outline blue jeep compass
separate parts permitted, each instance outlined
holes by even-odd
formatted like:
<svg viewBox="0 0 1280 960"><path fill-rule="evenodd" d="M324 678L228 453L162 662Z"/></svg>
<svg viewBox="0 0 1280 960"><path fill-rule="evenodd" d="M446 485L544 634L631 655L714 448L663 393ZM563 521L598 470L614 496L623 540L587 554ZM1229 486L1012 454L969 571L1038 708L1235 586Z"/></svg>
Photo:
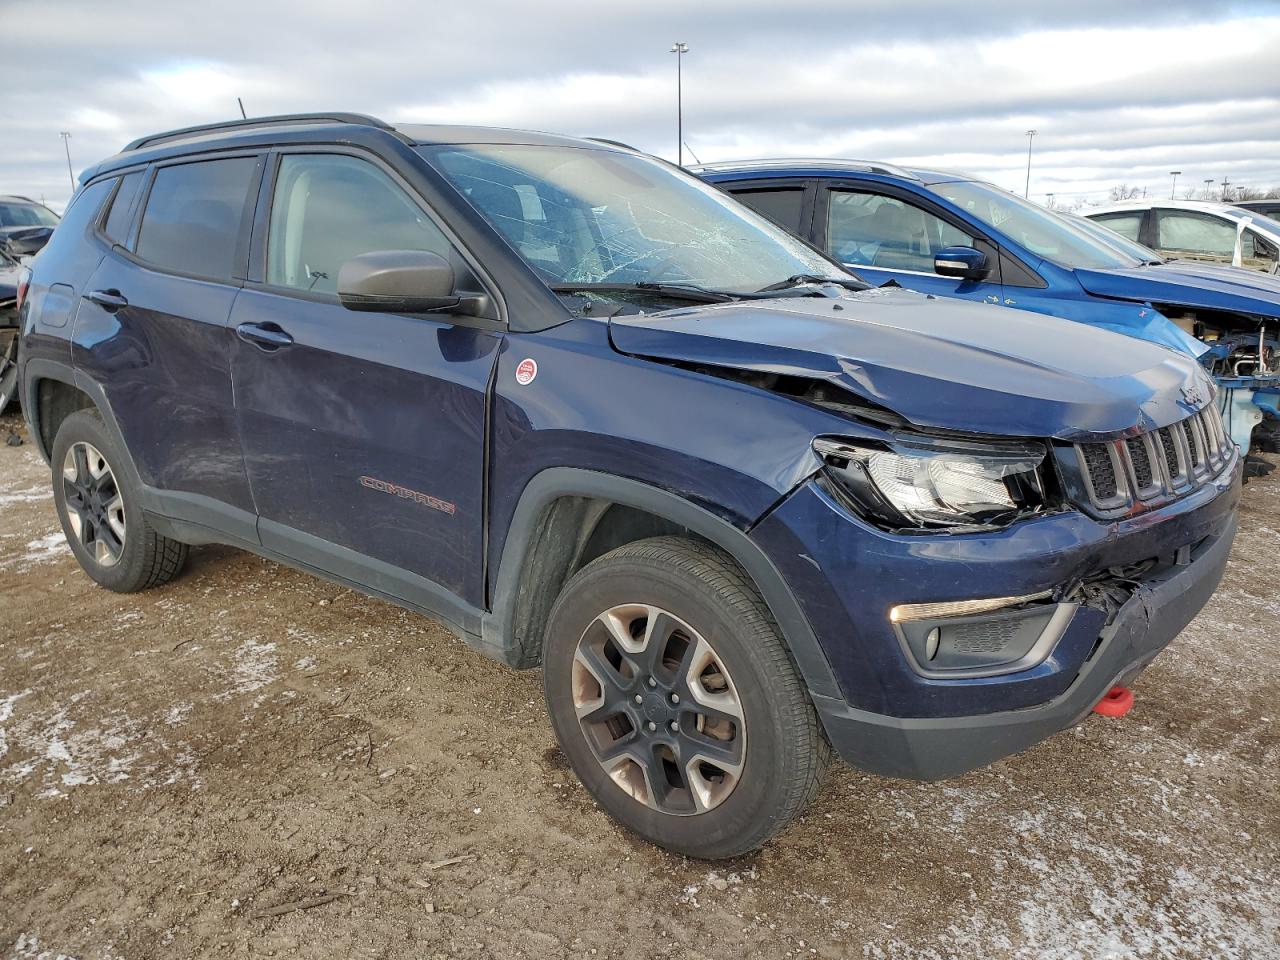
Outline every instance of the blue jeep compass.
<svg viewBox="0 0 1280 960"><path fill-rule="evenodd" d="M815 792L831 753L877 774L930 779L953 776L1020 750L1082 719L1114 687L1132 679L1195 615L1219 583L1235 531L1240 456L1225 435L1208 374L1188 355L1059 319L866 285L746 207L671 165L619 145L499 129L388 125L365 116L309 115L242 121L145 137L87 172L65 218L18 284L20 396L33 439L50 463L57 511L76 558L94 580L113 591L134 591L175 577L191 543L230 543L438 617L468 643L514 668L541 666L551 724L574 770L605 809L636 833L683 854L721 858L754 849L792 820Z"/></svg>

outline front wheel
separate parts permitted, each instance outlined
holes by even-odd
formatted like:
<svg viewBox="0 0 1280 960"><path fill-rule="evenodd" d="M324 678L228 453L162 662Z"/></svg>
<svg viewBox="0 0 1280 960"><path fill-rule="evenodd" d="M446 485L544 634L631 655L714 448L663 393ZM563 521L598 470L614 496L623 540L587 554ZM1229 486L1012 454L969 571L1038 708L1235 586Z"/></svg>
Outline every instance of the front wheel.
<svg viewBox="0 0 1280 960"><path fill-rule="evenodd" d="M831 753L808 694L765 603L734 561L706 543L666 536L626 545L592 562L570 579L551 612L544 647L544 686L550 717L563 750L583 784L614 818L639 835L674 852L707 859L736 856L758 848L798 816L817 789Z"/></svg>

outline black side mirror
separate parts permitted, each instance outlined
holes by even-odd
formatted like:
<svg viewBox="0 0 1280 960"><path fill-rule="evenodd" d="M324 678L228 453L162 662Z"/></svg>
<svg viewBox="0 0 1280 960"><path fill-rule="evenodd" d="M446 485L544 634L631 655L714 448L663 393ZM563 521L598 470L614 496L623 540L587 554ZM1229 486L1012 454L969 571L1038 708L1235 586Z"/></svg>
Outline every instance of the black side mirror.
<svg viewBox="0 0 1280 960"><path fill-rule="evenodd" d="M984 278L990 273L986 254L972 247L964 246L949 246L937 251L934 260L934 270L938 275L976 281Z"/></svg>
<svg viewBox="0 0 1280 960"><path fill-rule="evenodd" d="M455 291L454 271L446 259L431 251L389 250L366 253L343 264L338 275L337 290L340 301L348 309L355 311L408 313L420 313L457 308L464 301Z"/></svg>

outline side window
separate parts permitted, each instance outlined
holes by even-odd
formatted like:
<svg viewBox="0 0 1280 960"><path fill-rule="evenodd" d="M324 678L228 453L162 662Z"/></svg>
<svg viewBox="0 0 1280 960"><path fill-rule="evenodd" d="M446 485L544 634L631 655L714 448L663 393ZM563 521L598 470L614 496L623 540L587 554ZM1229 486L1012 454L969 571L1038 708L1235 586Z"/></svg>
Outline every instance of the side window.
<svg viewBox="0 0 1280 960"><path fill-rule="evenodd" d="M452 248L443 233L392 179L368 161L344 155L285 155L281 160L273 198L267 250L266 280L272 285L331 294L336 293L339 269L346 261L365 253L383 250L414 250L434 252L449 259ZM536 205L537 197L520 198L523 205Z"/></svg>
<svg viewBox="0 0 1280 960"><path fill-rule="evenodd" d="M804 193L803 187L789 188L733 191L733 197L793 234L799 234L801 230Z"/></svg>
<svg viewBox="0 0 1280 960"><path fill-rule="evenodd" d="M1253 230L1246 227L1241 239L1242 251L1242 266L1258 269L1269 270L1275 265L1280 254L1275 244Z"/></svg>
<svg viewBox="0 0 1280 960"><path fill-rule="evenodd" d="M138 257L163 270L217 280L230 280L236 272L237 251L246 215L248 194L254 178L257 161L253 156L187 163L159 168L156 174L142 218L136 252Z"/></svg>
<svg viewBox="0 0 1280 960"><path fill-rule="evenodd" d="M1229 221L1198 212L1178 210L1159 210L1157 218L1157 246L1160 250L1181 253L1193 256L1231 259L1234 252L1236 233L1235 225Z"/></svg>
<svg viewBox="0 0 1280 960"><path fill-rule="evenodd" d="M1144 214L1144 211L1135 211L1102 215L1092 218L1098 223L1134 242L1138 242Z"/></svg>
<svg viewBox="0 0 1280 960"><path fill-rule="evenodd" d="M113 199L103 230L106 236L117 244L126 244L128 239L127 235L134 203L143 178L143 171L135 171L123 177Z"/></svg>
<svg viewBox="0 0 1280 960"><path fill-rule="evenodd" d="M844 264L933 273L934 254L943 247L955 245L974 246L975 238L917 207L893 197L858 191L831 191L828 214L827 243L828 252Z"/></svg>

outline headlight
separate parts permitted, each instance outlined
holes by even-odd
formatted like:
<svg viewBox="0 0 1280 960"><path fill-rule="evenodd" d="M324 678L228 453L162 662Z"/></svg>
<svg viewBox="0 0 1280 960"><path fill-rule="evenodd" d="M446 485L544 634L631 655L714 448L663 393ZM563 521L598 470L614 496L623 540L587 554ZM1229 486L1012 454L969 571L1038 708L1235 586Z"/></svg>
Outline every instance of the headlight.
<svg viewBox="0 0 1280 960"><path fill-rule="evenodd" d="M1046 453L1042 446L1030 443L991 443L895 435L885 446L863 445L857 441L829 438L816 438L814 448L826 463L826 473L862 512L890 526L929 528L1000 524L1045 503L1039 470Z"/></svg>

